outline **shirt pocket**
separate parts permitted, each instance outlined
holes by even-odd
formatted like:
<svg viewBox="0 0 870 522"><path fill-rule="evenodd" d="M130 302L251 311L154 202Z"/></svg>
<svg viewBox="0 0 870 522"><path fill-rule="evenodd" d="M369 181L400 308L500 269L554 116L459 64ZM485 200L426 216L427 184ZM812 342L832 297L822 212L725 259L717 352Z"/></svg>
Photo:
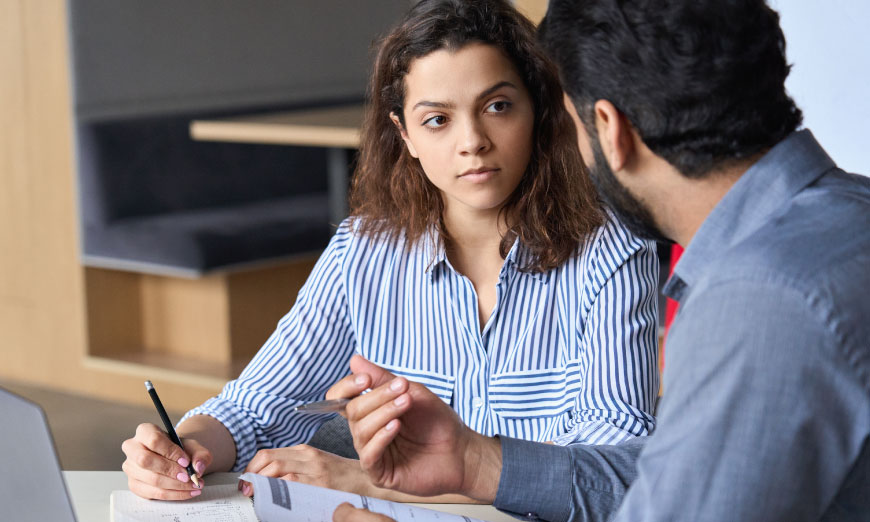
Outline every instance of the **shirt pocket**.
<svg viewBox="0 0 870 522"><path fill-rule="evenodd" d="M516 371L496 374L491 377L489 395L492 410L500 417L514 419L540 419L560 416L573 410L582 385L579 361L567 361L565 367Z"/></svg>
<svg viewBox="0 0 870 522"><path fill-rule="evenodd" d="M377 363L380 366L397 376L401 376L411 381L422 384L449 405L452 403L452 398L454 390L455 380L453 376L441 373L404 367L399 367Z"/></svg>

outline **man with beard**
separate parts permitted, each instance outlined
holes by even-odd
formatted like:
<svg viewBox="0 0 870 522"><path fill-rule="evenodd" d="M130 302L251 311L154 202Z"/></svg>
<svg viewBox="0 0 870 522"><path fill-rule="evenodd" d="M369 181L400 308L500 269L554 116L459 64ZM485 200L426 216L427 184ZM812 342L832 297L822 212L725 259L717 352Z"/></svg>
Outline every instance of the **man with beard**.
<svg viewBox="0 0 870 522"><path fill-rule="evenodd" d="M690 521L761 520L867 520L870 515L870 248L870 179L840 171L807 129L800 130L801 114L785 91L785 44L776 13L761 0L675 0L670 2L603 0L551 0L540 37L559 66L566 92L566 105L577 123L579 144L603 199L637 235L675 241L687 248L664 291L682 304L668 338L668 362L657 430L650 437L615 446L559 447L479 435L461 425L449 409L423 387L392 376L357 356L350 364L354 374L335 385L329 397L353 397L369 386L374 390L351 401L346 412L363 467L381 485L416 494L459 492L505 510L549 520ZM338 520L373 516L344 507L335 513Z"/></svg>

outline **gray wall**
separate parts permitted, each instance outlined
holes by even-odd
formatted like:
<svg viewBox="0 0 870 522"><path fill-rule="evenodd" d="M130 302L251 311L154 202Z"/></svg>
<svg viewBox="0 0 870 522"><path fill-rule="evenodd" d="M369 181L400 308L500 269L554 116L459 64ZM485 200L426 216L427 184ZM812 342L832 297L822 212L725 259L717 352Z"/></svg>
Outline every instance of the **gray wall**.
<svg viewBox="0 0 870 522"><path fill-rule="evenodd" d="M794 65L786 85L805 115L805 125L810 129L840 167L848 171L870 175L870 103L870 2L866 0L770 0L771 5L780 12L782 26L786 37L788 60Z"/></svg>
<svg viewBox="0 0 870 522"><path fill-rule="evenodd" d="M373 38L395 23L410 4L404 0L69 0L76 117L87 120L189 111L234 110L248 106L284 105L340 98L361 98L364 94Z"/></svg>

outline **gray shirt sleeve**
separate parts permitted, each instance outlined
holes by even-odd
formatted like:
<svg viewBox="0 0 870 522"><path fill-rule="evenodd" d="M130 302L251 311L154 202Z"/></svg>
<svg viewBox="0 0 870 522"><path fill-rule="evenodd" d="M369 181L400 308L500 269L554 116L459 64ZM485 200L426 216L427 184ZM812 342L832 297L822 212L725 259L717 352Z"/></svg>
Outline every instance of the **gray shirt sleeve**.
<svg viewBox="0 0 870 522"><path fill-rule="evenodd" d="M638 474L615 519L620 522L646 520L684 520L699 521L742 520L789 521L818 520L827 509L862 450L870 404L857 370L845 358L835 328L813 300L775 281L727 281L697 293L684 302L668 339L668 356L659 429L649 441L638 463Z"/></svg>
<svg viewBox="0 0 870 522"><path fill-rule="evenodd" d="M628 440L618 445L573 445L564 447L501 437L503 467L494 506L523 518L531 514L542 520L561 521L567 520L604 521L609 520L620 504L636 473L636 459L648 438L642 437Z"/></svg>
<svg viewBox="0 0 870 522"><path fill-rule="evenodd" d="M701 292L685 302L669 338L663 402L657 430L643 445L551 447L502 439L504 465L495 506L519 514L534 512L545 520L688 521L761 520L770 521L818 520L828 509L861 453L870 416L870 401L858 374L843 355L831 327L802 295L779 286L744 282L731 282Z"/></svg>

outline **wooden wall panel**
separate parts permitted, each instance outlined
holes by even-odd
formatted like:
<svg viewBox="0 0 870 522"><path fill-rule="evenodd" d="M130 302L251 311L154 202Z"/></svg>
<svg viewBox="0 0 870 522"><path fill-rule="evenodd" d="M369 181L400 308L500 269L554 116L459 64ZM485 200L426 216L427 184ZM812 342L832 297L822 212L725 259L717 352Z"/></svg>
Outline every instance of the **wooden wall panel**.
<svg viewBox="0 0 870 522"><path fill-rule="evenodd" d="M524 14L531 20L537 24L542 20L547 10L548 0L515 0L514 3L518 10Z"/></svg>
<svg viewBox="0 0 870 522"><path fill-rule="evenodd" d="M86 324L83 268L79 261L72 145L72 118L65 7L64 0L0 0L0 157L0 377L75 392L147 405L149 400L140 377L91 365L86 360ZM207 383L185 384L171 381L160 387L161 398L173 409L185 409L216 393L216 387Z"/></svg>

